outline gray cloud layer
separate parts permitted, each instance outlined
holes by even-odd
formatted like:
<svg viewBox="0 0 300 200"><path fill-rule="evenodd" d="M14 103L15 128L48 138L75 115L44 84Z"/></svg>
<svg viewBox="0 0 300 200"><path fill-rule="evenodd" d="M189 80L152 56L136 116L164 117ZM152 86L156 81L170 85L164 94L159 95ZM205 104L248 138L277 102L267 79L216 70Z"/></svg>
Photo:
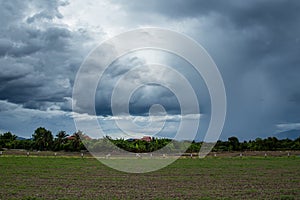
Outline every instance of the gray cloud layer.
<svg viewBox="0 0 300 200"><path fill-rule="evenodd" d="M300 58L299 54L300 50L300 1L255 1L243 2L234 0L228 1L157 1L146 2L138 1L116 1L105 3L105 9L117 7L119 12L107 11L107 18L109 25L100 20L96 40L94 26L80 26L66 18L63 11L79 2L47 1L1 1L0 6L0 101L22 106L22 108L40 111L58 110L65 112L71 112L70 100L72 93L72 88L77 70L88 53L109 31L122 26L124 30L145 26L155 26L173 29L186 34L194 39L204 46L215 61L222 74L227 91L228 103L228 116L223 133L223 139L234 134L244 139L270 136L279 130L277 125L299 124L300 120ZM111 90L118 77L132 66L136 66L145 62L142 55L133 55L116 62L105 76L96 96L96 100L103 103L96 105L97 113L101 115L110 115L109 107ZM172 94L164 89L152 86L143 88L135 93L131 103L131 111L136 115L146 115L150 104L158 100L164 104L171 114L178 114L178 105ZM199 78L193 76L193 72L187 70L185 74L197 89L201 110L209 119L210 105L208 94L204 82L198 84ZM53 128L56 121L62 120L62 116L52 118L53 125L40 113L35 125L43 125ZM166 55L164 59L165 64L177 65L177 69L189 67L181 61ZM14 127L7 125L12 118L0 121L0 129L15 131ZM12 115L18 115L15 108L1 108L0 116L8 115L10 109ZM72 11L76 14L76 6ZM17 133L22 132L18 128Z"/></svg>
<svg viewBox="0 0 300 200"><path fill-rule="evenodd" d="M71 32L67 27L62 24L54 23L53 20L62 17L57 8L66 4L45 1L43 2L32 2L29 6L21 1L14 2L2 2L1 8L4 12L0 14L3 21L1 28L0 51L0 58L1 68L0 77L1 83L0 94L0 99L9 101L15 103L19 103L29 108L42 109L49 103L60 103L65 101L65 97L70 97L72 89L71 85L77 70L84 56L84 50L81 45L81 40L88 40L87 37L79 32ZM83 50L81 53L78 49ZM35 14L31 14L34 10Z"/></svg>

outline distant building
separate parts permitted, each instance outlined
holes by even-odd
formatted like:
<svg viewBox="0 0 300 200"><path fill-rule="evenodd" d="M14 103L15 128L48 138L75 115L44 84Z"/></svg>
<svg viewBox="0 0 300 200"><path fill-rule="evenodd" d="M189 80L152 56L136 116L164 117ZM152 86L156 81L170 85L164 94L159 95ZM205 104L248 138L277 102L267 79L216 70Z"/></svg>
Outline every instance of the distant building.
<svg viewBox="0 0 300 200"><path fill-rule="evenodd" d="M140 139L147 142L151 142L152 138L153 137L147 136L145 136Z"/></svg>
<svg viewBox="0 0 300 200"><path fill-rule="evenodd" d="M91 138L87 135L82 135L81 137L85 140L92 140L92 138Z"/></svg>
<svg viewBox="0 0 300 200"><path fill-rule="evenodd" d="M68 136L67 139L70 140L75 140L76 139L74 135L70 135L72 136Z"/></svg>
<svg viewBox="0 0 300 200"><path fill-rule="evenodd" d="M137 138L130 138L125 141L131 142L135 142L134 141L140 140L148 142L151 142L152 138L153 137L147 136L143 136L143 137L139 139Z"/></svg>
<svg viewBox="0 0 300 200"><path fill-rule="evenodd" d="M87 140L92 140L88 135L84 134L83 134L81 136L80 134L80 139ZM75 140L76 138L75 134L72 135L67 137L68 140Z"/></svg>

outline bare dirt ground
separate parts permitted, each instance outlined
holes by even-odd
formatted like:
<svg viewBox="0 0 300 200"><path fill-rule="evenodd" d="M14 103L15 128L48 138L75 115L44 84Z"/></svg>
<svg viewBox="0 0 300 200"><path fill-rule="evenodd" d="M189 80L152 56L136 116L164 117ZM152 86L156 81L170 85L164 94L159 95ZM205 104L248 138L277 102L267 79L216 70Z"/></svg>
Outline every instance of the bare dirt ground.
<svg viewBox="0 0 300 200"><path fill-rule="evenodd" d="M241 157L239 156L247 157L252 156L265 157L275 157L296 156L300 156L300 151L247 151L241 152L237 151L235 152L211 152L206 156L209 157ZM11 149L9 150L2 151L3 155L27 156L28 152L30 156L53 156L62 157L60 156L67 157L81 157L83 153L84 158L85 157L94 157L88 152L70 152L61 151L57 152L49 151L29 151L22 149ZM110 157L119 157L121 156L117 153L111 152ZM183 155L181 156L183 157L190 157L191 153L187 153ZM153 156L158 157L163 157L163 155L153 153ZM144 158L146 158L150 157L150 153L146 154L145 154ZM198 153L192 153L193 157L198 157ZM100 158L101 157L105 158L105 154L100 154ZM136 153L132 153L130 156L135 157ZM169 157L174 155L172 154L166 154Z"/></svg>
<svg viewBox="0 0 300 200"><path fill-rule="evenodd" d="M0 158L0 199L300 199L300 157L297 155L274 157L255 156L247 157L231 156L223 157L219 155L215 158L214 155L204 159L193 158L195 159L186 158L180 159L167 167L154 172L142 174L130 174L117 171L107 167L94 158L88 157L81 158L78 154L71 156L58 157L50 156L31 156L27 157L24 154L15 156L9 155L2 155Z"/></svg>

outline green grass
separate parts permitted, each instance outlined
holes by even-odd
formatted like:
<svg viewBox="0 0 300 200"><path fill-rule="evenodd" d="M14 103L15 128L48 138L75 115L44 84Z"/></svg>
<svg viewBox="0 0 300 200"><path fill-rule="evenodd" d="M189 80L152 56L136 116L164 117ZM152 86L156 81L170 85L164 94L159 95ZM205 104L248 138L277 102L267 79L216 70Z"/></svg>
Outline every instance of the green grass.
<svg viewBox="0 0 300 200"><path fill-rule="evenodd" d="M58 157L24 157L2 156L0 159L0 199L300 199L300 157L295 157L291 158L283 157L265 158L261 157L237 158L216 158L194 159L180 159L167 167L157 171L144 174L129 174L113 170L100 163L97 159L89 158L84 159L71 157L70 158Z"/></svg>

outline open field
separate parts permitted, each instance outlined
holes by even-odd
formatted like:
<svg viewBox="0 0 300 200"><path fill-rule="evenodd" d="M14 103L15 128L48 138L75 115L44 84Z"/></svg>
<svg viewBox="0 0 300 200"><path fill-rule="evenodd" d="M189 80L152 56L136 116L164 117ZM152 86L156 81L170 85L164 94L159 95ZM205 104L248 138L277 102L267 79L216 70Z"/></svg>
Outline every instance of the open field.
<svg viewBox="0 0 300 200"><path fill-rule="evenodd" d="M167 167L158 171L144 174L130 174L116 171L105 166L93 158L41 156L34 157L18 156L8 156L0 156L0 199L300 199L300 156L282 157L245 157L241 158L237 157L219 157L215 158L211 157L203 159L180 159Z"/></svg>
<svg viewBox="0 0 300 200"><path fill-rule="evenodd" d="M256 156L260 156L264 157L265 155L273 157L285 157L289 155L292 156L300 156L300 151L293 151L287 150L285 151L242 151L244 152L236 151L230 152L226 151L220 152L211 152L206 156L209 157L239 157L242 153L243 157ZM31 156L39 156L37 157L46 156L55 156L55 153L59 158L60 156L67 157L79 157L81 156L81 152L72 152L60 151L56 152L50 151L29 151L22 149L7 149L1 153L3 153L3 155L16 156L26 156L28 151L30 155ZM84 153L84 157L92 157L89 152L82 152ZM121 156L116 153L111 152L111 157L117 157ZM162 157L162 154L152 153L154 157ZM181 157L190 157L190 153L186 153ZM150 153L146 153L144 158L150 157ZM106 153L99 154L101 155L99 156L105 158ZM199 153L193 153L193 157L197 157ZM132 156L135 157L136 153L132 153L131 157ZM172 156L172 154L167 154L168 156Z"/></svg>

